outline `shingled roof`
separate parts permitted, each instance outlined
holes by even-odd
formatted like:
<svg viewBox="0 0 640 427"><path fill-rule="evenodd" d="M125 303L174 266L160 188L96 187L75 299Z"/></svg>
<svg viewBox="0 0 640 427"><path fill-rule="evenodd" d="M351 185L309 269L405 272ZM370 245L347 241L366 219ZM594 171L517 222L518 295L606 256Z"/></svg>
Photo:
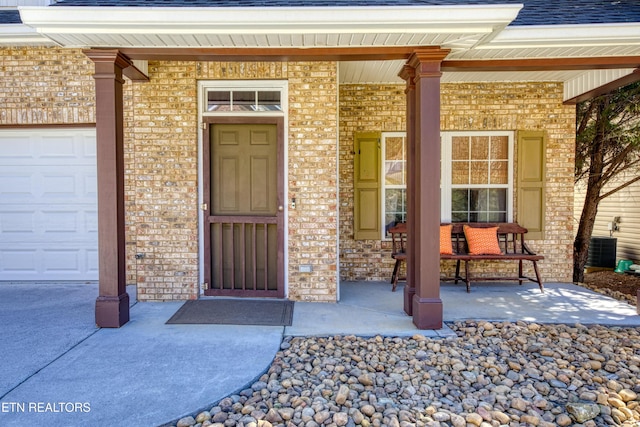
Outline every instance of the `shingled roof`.
<svg viewBox="0 0 640 427"><path fill-rule="evenodd" d="M20 24L21 22L20 16L18 11L16 10L0 10L0 24Z"/></svg>
<svg viewBox="0 0 640 427"><path fill-rule="evenodd" d="M338 0L59 0L51 6L58 7L232 7L341 7L366 6L373 7L396 6L429 6L519 4L525 5L510 26L555 25L625 23L640 22L640 2L636 0L509 0L351 0L344 1ZM19 17L16 11L0 11L0 24L20 23Z"/></svg>

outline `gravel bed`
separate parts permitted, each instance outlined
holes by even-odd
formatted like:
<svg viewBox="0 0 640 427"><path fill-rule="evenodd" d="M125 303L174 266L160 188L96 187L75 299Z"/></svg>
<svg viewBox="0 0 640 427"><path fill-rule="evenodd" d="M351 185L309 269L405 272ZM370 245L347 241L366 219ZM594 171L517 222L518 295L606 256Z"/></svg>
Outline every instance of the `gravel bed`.
<svg viewBox="0 0 640 427"><path fill-rule="evenodd" d="M208 410L183 418L176 423L176 427L209 426L221 427L242 426L250 427L293 426L299 427L340 426L448 426L459 427L536 426L625 426L640 427L640 328L631 328L573 325L544 325L522 322L467 322L448 324L456 333L458 338L432 339L419 335L408 338L338 336L321 338L285 338L268 372L240 393L222 399Z"/></svg>

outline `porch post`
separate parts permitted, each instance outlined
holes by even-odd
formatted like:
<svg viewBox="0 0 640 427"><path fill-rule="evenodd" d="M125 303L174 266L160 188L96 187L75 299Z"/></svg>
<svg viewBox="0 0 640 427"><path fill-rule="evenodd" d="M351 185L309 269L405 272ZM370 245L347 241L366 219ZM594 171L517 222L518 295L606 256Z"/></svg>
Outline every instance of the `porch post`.
<svg viewBox="0 0 640 427"><path fill-rule="evenodd" d="M399 76L406 81L406 109L407 175L406 204L407 216L406 221L408 230L414 230L415 226L413 222L415 218L414 206L415 206L413 193L415 188L416 162L415 151L416 153L415 130L415 105L416 101L415 88L415 70L410 64L405 64L399 75ZM415 278L413 266L415 265L415 256L414 244L415 240L409 231L407 242L407 249L406 271L407 275L406 284L404 288L404 311L411 317L413 313L413 298L415 294Z"/></svg>
<svg viewBox="0 0 640 427"><path fill-rule="evenodd" d="M97 175L99 260L99 295L96 301L95 316L97 326L114 328L122 326L129 321L129 297L126 290L125 249L124 180L123 125L123 70L132 63L117 50L84 50L85 55L95 63L96 112Z"/></svg>
<svg viewBox="0 0 640 427"><path fill-rule="evenodd" d="M415 185L412 191L413 207L410 215L415 218L409 223L408 236L414 238L414 263L412 267L416 293L413 297L413 322L420 329L441 329L443 321L443 308L440 293L439 227L440 221L440 79L441 75L440 64L450 51L437 48L428 48L415 51L407 62L415 69Z"/></svg>

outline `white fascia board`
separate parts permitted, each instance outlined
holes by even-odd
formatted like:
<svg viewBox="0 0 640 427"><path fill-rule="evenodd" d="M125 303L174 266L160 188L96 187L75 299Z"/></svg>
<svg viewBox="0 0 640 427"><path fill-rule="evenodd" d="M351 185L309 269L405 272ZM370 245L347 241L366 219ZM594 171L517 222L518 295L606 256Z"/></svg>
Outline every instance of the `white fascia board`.
<svg viewBox="0 0 640 427"><path fill-rule="evenodd" d="M602 24L531 26L518 26L506 28L488 43L477 48L479 49L516 48L539 48L565 46L635 45L640 45L640 23L624 23L620 24Z"/></svg>
<svg viewBox="0 0 640 427"><path fill-rule="evenodd" d="M414 32L423 33L455 33L480 32L489 33L501 29L515 19L522 5L479 5L475 6L375 7L307 7L303 8L285 7L232 8L90 7L20 7L21 20L43 34L81 33L86 34L173 34L238 34L337 33L377 33L381 32L400 33Z"/></svg>
<svg viewBox="0 0 640 427"><path fill-rule="evenodd" d="M57 44L32 28L22 24L0 24L0 46L11 46L34 45L49 46Z"/></svg>
<svg viewBox="0 0 640 427"><path fill-rule="evenodd" d="M15 9L19 6L47 6L51 4L54 0L0 0L0 8L11 8Z"/></svg>

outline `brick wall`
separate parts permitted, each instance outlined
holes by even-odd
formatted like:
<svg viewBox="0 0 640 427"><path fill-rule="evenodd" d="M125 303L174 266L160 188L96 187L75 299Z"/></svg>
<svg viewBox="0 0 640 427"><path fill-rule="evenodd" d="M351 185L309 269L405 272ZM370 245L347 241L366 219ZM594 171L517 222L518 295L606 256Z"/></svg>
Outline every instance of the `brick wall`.
<svg viewBox="0 0 640 427"><path fill-rule="evenodd" d="M376 240L354 240L353 219L354 135L359 132L384 131L406 131L406 102L404 85L340 85L340 148L339 152L340 200L340 280L358 281L365 280L390 280L393 262L390 256L391 242Z"/></svg>
<svg viewBox="0 0 640 427"><path fill-rule="evenodd" d="M442 117L440 128L444 131L499 130L544 130L548 133L547 148L547 182L546 241L530 241L533 249L545 255L546 259L540 264L544 281L571 281L571 264L573 236L573 176L575 107L562 105L563 88L561 83L469 83L465 84L442 84L441 109ZM354 241L353 236L353 133L363 131L405 131L404 114L405 108L404 85L390 86L366 85L341 85L340 90L340 236L341 280L389 280L393 264L390 258L390 242L373 241ZM493 265L488 263L472 267L474 272L487 273L491 270L513 270L512 266L505 267L504 263ZM443 272L449 270L451 265L442 263ZM384 115L386 111L392 111L391 116Z"/></svg>
<svg viewBox="0 0 640 427"><path fill-rule="evenodd" d="M308 63L289 63L288 75L289 87L289 142L288 158L289 201L296 197L296 209L289 210L288 226L289 250L288 270L290 299L308 301L335 302L337 297L337 252L338 248L337 217L338 207L336 173L337 163L337 68L334 62ZM312 265L312 273L300 273L298 267L303 264Z"/></svg>
<svg viewBox="0 0 640 427"><path fill-rule="evenodd" d="M95 123L95 93L93 76L94 64L79 50L70 49L17 47L0 49L0 91L2 102L0 110L0 124L13 125L36 125L81 123L90 124Z"/></svg>
<svg viewBox="0 0 640 427"><path fill-rule="evenodd" d="M128 220L130 224L128 243L134 246L139 258L136 262L135 275L139 300L164 300L197 298L199 291L198 244L198 179L197 88L195 82L196 65L192 62L150 62L148 66L150 81L145 83L134 83L130 95L131 99L126 131L133 141L127 167L130 186L126 195L132 198L128 207Z"/></svg>

